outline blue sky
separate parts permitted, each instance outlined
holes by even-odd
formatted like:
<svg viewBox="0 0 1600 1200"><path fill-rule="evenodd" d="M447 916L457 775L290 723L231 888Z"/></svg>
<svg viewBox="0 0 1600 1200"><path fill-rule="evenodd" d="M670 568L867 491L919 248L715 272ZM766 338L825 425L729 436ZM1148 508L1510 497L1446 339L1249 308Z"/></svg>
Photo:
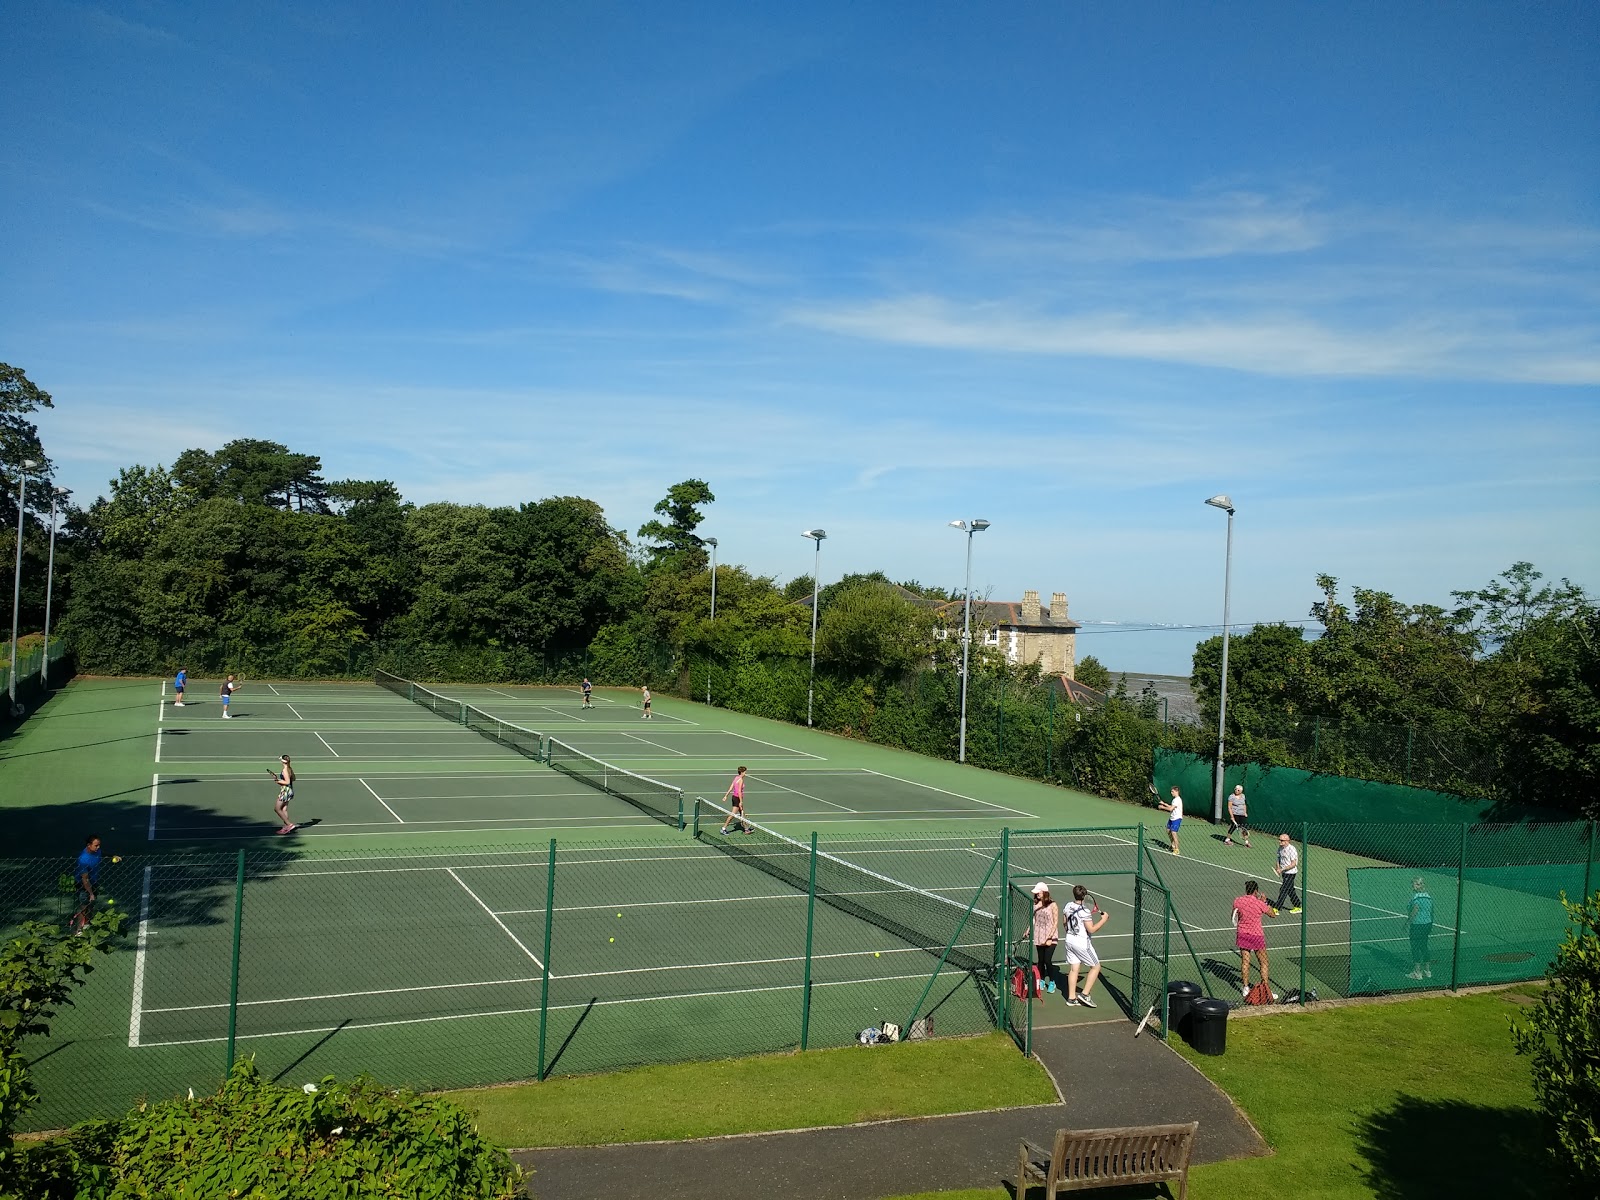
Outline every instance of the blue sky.
<svg viewBox="0 0 1600 1200"><path fill-rule="evenodd" d="M1518 558L1600 591L1600 4L647 4L17 3L8 6L7 186L0 188L0 353L57 398L39 424L63 482L88 499L122 466L251 435L323 455L328 476L393 478L411 500L512 503L565 493L592 497L631 532L673 481L701 476L719 496L705 527L729 559L784 578L810 570L806 527L825 526L824 577L865 570L959 586L965 549L948 519L983 516L973 582L996 598L1065 590L1076 617L1214 623L1220 615L1224 517L1201 501L1224 490L1237 502L1233 614L1242 621L1305 617L1318 571L1420 603L1483 584Z"/></svg>

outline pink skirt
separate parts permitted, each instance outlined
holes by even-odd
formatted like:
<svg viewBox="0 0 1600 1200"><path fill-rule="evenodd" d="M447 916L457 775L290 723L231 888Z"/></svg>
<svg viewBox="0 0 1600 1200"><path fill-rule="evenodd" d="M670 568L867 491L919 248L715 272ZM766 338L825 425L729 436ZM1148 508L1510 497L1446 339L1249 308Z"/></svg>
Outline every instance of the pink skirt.
<svg viewBox="0 0 1600 1200"><path fill-rule="evenodd" d="M1266 951L1266 946L1264 934L1250 934L1241 932L1236 935L1237 948L1243 951Z"/></svg>

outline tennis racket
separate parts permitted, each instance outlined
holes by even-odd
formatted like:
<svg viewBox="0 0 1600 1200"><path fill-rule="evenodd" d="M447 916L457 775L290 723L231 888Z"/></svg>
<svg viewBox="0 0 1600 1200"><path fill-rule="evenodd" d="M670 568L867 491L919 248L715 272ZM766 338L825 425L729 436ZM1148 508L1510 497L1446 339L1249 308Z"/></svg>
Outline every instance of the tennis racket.
<svg viewBox="0 0 1600 1200"><path fill-rule="evenodd" d="M1156 1006L1152 1005L1145 1015L1137 1025L1133 1036L1136 1040L1143 1033L1151 1021L1156 1010Z"/></svg>

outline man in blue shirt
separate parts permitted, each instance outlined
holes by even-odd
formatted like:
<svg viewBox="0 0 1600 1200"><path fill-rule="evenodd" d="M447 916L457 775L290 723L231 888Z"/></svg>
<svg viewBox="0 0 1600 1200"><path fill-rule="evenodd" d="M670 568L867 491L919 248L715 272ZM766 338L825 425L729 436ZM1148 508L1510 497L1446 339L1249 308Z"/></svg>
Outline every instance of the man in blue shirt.
<svg viewBox="0 0 1600 1200"><path fill-rule="evenodd" d="M187 682L187 674L186 669L179 669L174 679L174 688L176 695L174 706L179 707L185 706L184 696Z"/></svg>
<svg viewBox="0 0 1600 1200"><path fill-rule="evenodd" d="M71 920L70 928L77 930L85 927L91 915L96 901L98 876L101 860L101 839L91 834L77 859L75 874L77 910Z"/></svg>
<svg viewBox="0 0 1600 1200"><path fill-rule="evenodd" d="M1434 906L1432 896L1427 892L1425 880L1419 876L1413 881L1413 896L1408 907L1408 929L1414 965L1407 977L1414 980L1432 979L1432 970L1430 941L1434 920Z"/></svg>

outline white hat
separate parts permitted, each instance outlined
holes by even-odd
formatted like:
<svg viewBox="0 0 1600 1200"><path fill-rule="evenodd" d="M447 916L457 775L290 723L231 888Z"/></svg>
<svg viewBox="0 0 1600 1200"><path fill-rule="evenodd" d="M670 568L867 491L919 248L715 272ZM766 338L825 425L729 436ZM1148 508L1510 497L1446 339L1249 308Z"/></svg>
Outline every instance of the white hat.
<svg viewBox="0 0 1600 1200"><path fill-rule="evenodd" d="M1032 895L1048 894L1050 889L1047 884L1041 881L1033 885Z"/></svg>

